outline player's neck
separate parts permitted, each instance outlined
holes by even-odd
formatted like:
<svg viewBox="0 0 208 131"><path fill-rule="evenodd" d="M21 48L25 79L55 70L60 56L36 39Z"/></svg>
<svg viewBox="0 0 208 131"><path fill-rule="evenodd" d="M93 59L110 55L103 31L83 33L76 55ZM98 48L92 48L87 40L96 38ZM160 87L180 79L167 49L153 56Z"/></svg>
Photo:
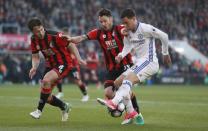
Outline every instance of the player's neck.
<svg viewBox="0 0 208 131"><path fill-rule="evenodd" d="M44 39L46 34L46 31L44 31L44 35L39 38L40 39Z"/></svg>
<svg viewBox="0 0 208 131"><path fill-rule="evenodd" d="M108 29L104 30L105 31L112 31L113 27L113 24L111 24Z"/></svg>
<svg viewBox="0 0 208 131"><path fill-rule="evenodd" d="M135 28L131 31L135 33L137 30L139 26L139 23L136 19L134 27Z"/></svg>
<svg viewBox="0 0 208 131"><path fill-rule="evenodd" d="M113 29L113 24L112 24L109 29L109 31L112 31Z"/></svg>

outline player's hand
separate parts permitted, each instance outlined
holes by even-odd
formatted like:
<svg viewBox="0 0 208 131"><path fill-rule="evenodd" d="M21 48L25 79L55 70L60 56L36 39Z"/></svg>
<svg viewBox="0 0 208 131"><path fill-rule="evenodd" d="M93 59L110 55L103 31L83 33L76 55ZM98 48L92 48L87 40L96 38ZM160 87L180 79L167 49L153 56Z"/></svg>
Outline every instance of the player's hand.
<svg viewBox="0 0 208 131"><path fill-rule="evenodd" d="M32 79L36 73L37 69L35 68L31 68L29 74L30 79Z"/></svg>
<svg viewBox="0 0 208 131"><path fill-rule="evenodd" d="M116 56L115 59L116 63L120 63L122 59L122 56L120 55Z"/></svg>
<svg viewBox="0 0 208 131"><path fill-rule="evenodd" d="M85 66L87 65L87 62L84 60L82 59L78 61L80 65Z"/></svg>
<svg viewBox="0 0 208 131"><path fill-rule="evenodd" d="M163 55L163 63L169 66L169 68L172 64L171 60L170 55Z"/></svg>

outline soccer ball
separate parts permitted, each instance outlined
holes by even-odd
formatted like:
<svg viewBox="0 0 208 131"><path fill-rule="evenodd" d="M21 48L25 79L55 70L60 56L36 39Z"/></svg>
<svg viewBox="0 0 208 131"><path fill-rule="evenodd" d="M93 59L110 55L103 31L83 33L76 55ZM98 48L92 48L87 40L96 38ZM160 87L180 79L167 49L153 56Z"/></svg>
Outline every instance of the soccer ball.
<svg viewBox="0 0 208 131"><path fill-rule="evenodd" d="M122 114L125 109L125 106L121 101L118 105L117 109L113 110L109 108L108 107L109 114L113 117L118 117L122 116Z"/></svg>

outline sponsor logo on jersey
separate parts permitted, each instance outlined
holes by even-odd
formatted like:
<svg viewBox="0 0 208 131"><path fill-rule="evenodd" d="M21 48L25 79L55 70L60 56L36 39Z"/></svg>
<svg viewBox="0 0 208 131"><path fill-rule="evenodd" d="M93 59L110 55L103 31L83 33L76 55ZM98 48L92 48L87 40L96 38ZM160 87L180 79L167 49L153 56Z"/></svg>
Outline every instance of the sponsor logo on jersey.
<svg viewBox="0 0 208 131"><path fill-rule="evenodd" d="M138 37L135 39L130 39L130 41L132 44L136 44L141 45L145 43L145 40L143 34L138 34Z"/></svg>
<svg viewBox="0 0 208 131"><path fill-rule="evenodd" d="M105 41L106 46L108 50L115 48L117 48L118 47L114 38L113 40Z"/></svg>
<svg viewBox="0 0 208 131"><path fill-rule="evenodd" d="M143 39L143 35L142 34L138 34L138 39Z"/></svg>

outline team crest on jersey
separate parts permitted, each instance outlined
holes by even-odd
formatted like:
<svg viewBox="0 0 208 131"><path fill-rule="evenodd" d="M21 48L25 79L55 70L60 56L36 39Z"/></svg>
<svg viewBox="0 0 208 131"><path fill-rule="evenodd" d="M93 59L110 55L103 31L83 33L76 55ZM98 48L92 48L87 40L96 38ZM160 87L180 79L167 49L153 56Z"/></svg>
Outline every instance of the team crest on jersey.
<svg viewBox="0 0 208 131"><path fill-rule="evenodd" d="M138 34L138 39L143 39L143 35L142 34Z"/></svg>
<svg viewBox="0 0 208 131"><path fill-rule="evenodd" d="M131 39L132 38L129 34L128 38Z"/></svg>
<svg viewBox="0 0 208 131"><path fill-rule="evenodd" d="M118 47L114 38L113 40L105 41L106 46L108 50L115 48L117 48Z"/></svg>
<svg viewBox="0 0 208 131"><path fill-rule="evenodd" d="M132 37L132 39L130 39L130 43L135 44L137 46L141 45L145 43L145 40L143 34L138 34L136 38Z"/></svg>
<svg viewBox="0 0 208 131"><path fill-rule="evenodd" d="M106 37L106 35L104 33L103 36L104 40Z"/></svg>
<svg viewBox="0 0 208 131"><path fill-rule="evenodd" d="M54 46L54 42L52 40L49 45L52 49Z"/></svg>
<svg viewBox="0 0 208 131"><path fill-rule="evenodd" d="M112 36L115 36L115 32L113 30Z"/></svg>

